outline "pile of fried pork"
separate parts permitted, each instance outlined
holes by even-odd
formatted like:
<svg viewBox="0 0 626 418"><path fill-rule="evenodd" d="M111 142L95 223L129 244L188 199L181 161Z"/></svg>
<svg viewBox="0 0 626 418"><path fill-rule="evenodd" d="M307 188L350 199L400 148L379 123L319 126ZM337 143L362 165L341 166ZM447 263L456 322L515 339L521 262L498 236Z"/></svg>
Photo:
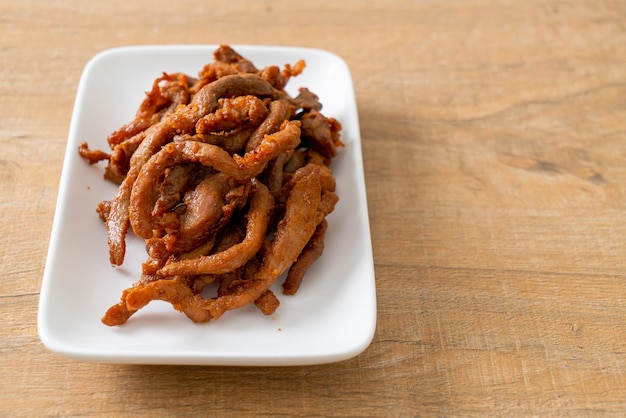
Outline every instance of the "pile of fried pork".
<svg viewBox="0 0 626 418"><path fill-rule="evenodd" d="M295 98L287 95L285 87L290 78L301 74L306 64L302 61L282 67L272 66L260 69L229 46L222 45L214 53L214 60L193 77L183 74L164 74L155 80L132 121L108 136L109 151L91 150L86 142L79 146L79 154L91 164L107 161L104 178L119 185L114 197L99 204L97 212L106 225L111 265L118 266L124 262L128 229L146 242L147 259L142 266L142 274L136 283L122 292L121 300L105 313L102 322L110 326L123 324L136 312L153 300L165 300L196 323L219 318L224 312L254 304L266 315L272 314L280 303L270 288L280 276L284 277L283 294L295 295L309 266L322 255L327 224L326 217L338 201L333 174L329 166L342 144L339 134L342 125L334 119L323 116L318 96L303 87ZM215 294L207 294L206 289L217 289Z"/></svg>

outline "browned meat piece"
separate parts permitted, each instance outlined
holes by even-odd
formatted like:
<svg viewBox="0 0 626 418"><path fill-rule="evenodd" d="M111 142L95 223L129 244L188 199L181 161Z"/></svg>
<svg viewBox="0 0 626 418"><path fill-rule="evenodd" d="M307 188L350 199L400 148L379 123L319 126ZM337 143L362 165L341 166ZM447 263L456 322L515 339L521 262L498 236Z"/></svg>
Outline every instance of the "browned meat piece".
<svg viewBox="0 0 626 418"><path fill-rule="evenodd" d="M192 181L196 168L193 164L181 164L165 170L163 179L159 185L159 195L154 204L152 212L152 216L158 218L175 208L180 203L183 196Z"/></svg>
<svg viewBox="0 0 626 418"><path fill-rule="evenodd" d="M268 66L258 73L262 78L266 79L271 85L280 90L284 89L285 86L292 76L297 76L303 71L305 67L305 63L303 60L299 60L293 67L287 63L282 71L276 66Z"/></svg>
<svg viewBox="0 0 626 418"><path fill-rule="evenodd" d="M111 326L123 324L136 312L153 300L161 300L170 302L175 309L185 313L191 319L195 322L206 322L213 318L210 312L202 307L204 301L200 294L195 294L184 278L177 277L172 279L162 279L149 282L126 289L122 295L121 301L107 310L101 321L105 324Z"/></svg>
<svg viewBox="0 0 626 418"><path fill-rule="evenodd" d="M215 60L221 62L233 65L234 68L240 73L258 73L259 71L252 62L242 56L229 46L225 45L221 45L214 53Z"/></svg>
<svg viewBox="0 0 626 418"><path fill-rule="evenodd" d="M133 154L137 149L145 137L145 131L142 131L118 144L114 146L109 162L105 172L105 178L117 184L121 184L130 167L130 161Z"/></svg>
<svg viewBox="0 0 626 418"><path fill-rule="evenodd" d="M257 253L263 244L267 230L273 201L271 194L262 183L253 180L253 187L248 214L246 234L243 240L223 251L209 255L195 258L170 262L156 273L162 276L197 274L223 274L241 267Z"/></svg>
<svg viewBox="0 0 626 418"><path fill-rule="evenodd" d="M200 119L196 125L196 132L199 133L221 132L225 134L245 129L250 126L257 126L268 116L268 110L264 103L258 97L247 95L249 96L239 96L231 99L227 98L220 100L220 108L213 113L210 113Z"/></svg>
<svg viewBox="0 0 626 418"><path fill-rule="evenodd" d="M275 295L271 290L267 290L266 292L262 294L259 298L254 301L255 306L265 315L269 315L273 314L280 305L279 301Z"/></svg>
<svg viewBox="0 0 626 418"><path fill-rule="evenodd" d="M189 251L204 242L216 231L220 229L222 225L229 221L235 207L239 205L241 200L245 201L247 196L243 193L244 187L225 174L217 173L207 177L194 189L185 194L183 201L186 210L181 214L179 227L175 234L177 238L175 252ZM234 189L238 189L242 193L228 193Z"/></svg>
<svg viewBox="0 0 626 418"><path fill-rule="evenodd" d="M108 200L104 200L99 203L96 209L96 211L98 215L103 222L105 222L109 215L111 202Z"/></svg>
<svg viewBox="0 0 626 418"><path fill-rule="evenodd" d="M339 139L338 133L341 129L339 122L332 118L328 118L316 110L312 110L301 116L302 128L302 134L303 142L327 158L333 158L336 154L336 148L343 145Z"/></svg>
<svg viewBox="0 0 626 418"><path fill-rule="evenodd" d="M203 322L220 317L225 311L239 308L254 302L264 295L277 278L290 267L311 238L318 225L334 207L336 196L331 192L322 195L318 172L314 169L310 174L304 177L294 185L287 204L287 209L284 219L279 223L272 242L258 272L252 280L236 280L228 286L232 293L205 300L202 296L194 292L180 276L173 279L165 279L139 284L124 291L120 302L109 309L102 320L109 325L118 325L126 321L133 313L153 300L165 300L171 303L175 309L183 312L195 322ZM233 271L238 267L227 269Z"/></svg>
<svg viewBox="0 0 626 418"><path fill-rule="evenodd" d="M324 219L317 227L313 235L297 259L290 268L288 272L287 277L282 285L283 289L283 294L294 295L297 291L308 268L322 255L324 248L324 239L328 222Z"/></svg>
<svg viewBox="0 0 626 418"><path fill-rule="evenodd" d="M271 103L268 116L261 124L256 131L252 134L246 147L246 152L248 152L259 146L259 145L266 135L270 135L278 131L284 123L285 121L289 120L293 113L294 108L284 100L276 100Z"/></svg>
<svg viewBox="0 0 626 418"><path fill-rule="evenodd" d="M212 134L201 141L220 146L230 153L240 152L244 147L255 129L265 120L268 115L268 110L264 102L254 96L241 96L231 99L224 99L220 100L221 108L215 112L207 115L200 119L196 125L196 132L200 134Z"/></svg>
<svg viewBox="0 0 626 418"><path fill-rule="evenodd" d="M190 98L189 88L192 81L185 74L164 74L154 81L151 91L147 93L145 98L136 114L135 119L109 135L107 141L112 148L149 127L161 119L166 112L170 112L180 105L187 104Z"/></svg>
<svg viewBox="0 0 626 418"><path fill-rule="evenodd" d="M318 96L313 93L306 88L299 88L299 94L294 98L291 101L295 107L299 109L310 110L316 110L318 111L322 109L322 105L319 100Z"/></svg>
<svg viewBox="0 0 626 418"><path fill-rule="evenodd" d="M284 171L284 166L286 161L290 158L293 151L289 149L289 151L284 152L278 156L270 162L269 166L263 175L263 181L268 187L271 192L275 192L281 189L283 185Z"/></svg>
<svg viewBox="0 0 626 418"><path fill-rule="evenodd" d="M89 149L87 142L83 142L78 146L78 151L81 157L85 159L89 164L95 164L99 162L99 161L108 160L110 156L109 154L103 151L99 150L93 150Z"/></svg>

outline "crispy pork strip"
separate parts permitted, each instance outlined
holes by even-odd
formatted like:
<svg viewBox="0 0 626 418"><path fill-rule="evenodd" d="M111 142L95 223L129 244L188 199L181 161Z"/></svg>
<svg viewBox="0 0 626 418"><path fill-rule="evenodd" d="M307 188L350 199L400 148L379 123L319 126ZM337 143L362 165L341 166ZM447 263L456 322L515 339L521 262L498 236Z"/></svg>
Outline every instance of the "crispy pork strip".
<svg viewBox="0 0 626 418"><path fill-rule="evenodd" d="M185 251L190 250L207 240L210 235L222 224L229 220L232 213L228 208L237 202L227 201L227 193L237 187L244 189L228 176L222 173L217 173L208 176L194 189L185 194L183 201L187 210L181 215L176 244L177 251Z"/></svg>
<svg viewBox="0 0 626 418"><path fill-rule="evenodd" d="M338 133L341 129L341 125L333 118L328 118L318 111L313 109L303 114L300 119L302 123L302 133L303 141L312 148L317 151L326 158L331 159L337 154L336 148L343 145L339 139Z"/></svg>
<svg viewBox="0 0 626 418"><path fill-rule="evenodd" d="M136 312L153 300L160 300L168 302L177 310L184 313L188 318L197 323L207 322L214 318L210 305L215 299L205 300L187 284L185 278L177 277L173 279L162 279L142 284L140 292L133 288L126 289L123 293L123 300L109 308L102 319L103 323L110 326L122 325ZM271 315L279 307L279 302L272 291L268 290L253 303L266 315Z"/></svg>
<svg viewBox="0 0 626 418"><path fill-rule="evenodd" d="M144 130L114 146L111 155L109 159L109 163L105 170L105 179L109 180L117 184L121 184L130 167L130 162L133 154L138 148L141 142L145 139L146 133Z"/></svg>
<svg viewBox="0 0 626 418"><path fill-rule="evenodd" d="M250 94L261 97L279 98L285 95L256 75L247 74L226 76L205 86L194 96L190 105L178 107L174 112L168 114L156 124L149 127L146 131L146 136L131 158L129 171L119 188L112 202L110 214L107 220L108 239L110 260L113 265L122 265L125 253L125 238L129 224L129 211L131 190L143 165L147 162L149 158L174 137L178 133L191 131L201 117L216 110L219 106L218 100L223 97L231 97Z"/></svg>
<svg viewBox="0 0 626 418"><path fill-rule="evenodd" d="M266 67L257 73L265 79L277 89L283 90L289 80L292 76L296 76L302 73L306 65L304 60L300 60L295 63L293 67L287 63L281 71L276 65Z"/></svg>
<svg viewBox="0 0 626 418"><path fill-rule="evenodd" d="M261 124L268 114L268 110L264 103L260 99L255 96L246 95L248 96L240 96L230 99L226 98L220 100L221 107L214 112L206 115L199 120L196 125L196 133L222 132L228 132L243 129L248 125L257 125Z"/></svg>
<svg viewBox="0 0 626 418"><path fill-rule="evenodd" d="M299 89L299 95L289 101L297 108L300 109L309 110L313 109L318 111L322 109L322 105L320 101L318 96L306 88L304 87Z"/></svg>
<svg viewBox="0 0 626 418"><path fill-rule="evenodd" d="M264 174L264 182L268 187L271 192L275 192L281 189L283 185L284 166L285 162L289 159L293 150L288 151L284 152L275 158L269 165Z"/></svg>
<svg viewBox="0 0 626 418"><path fill-rule="evenodd" d="M200 293L201 289L189 285L188 280L182 275L173 275L173 277L153 280L143 280L132 287L123 291L120 302L110 307L102 319L103 323L110 326L123 324L138 310L153 300L162 300L170 302L176 309L184 313L195 322L206 322L212 318L210 311L204 308L205 302ZM248 225L245 238L241 243L235 244L216 254L212 260L221 266L223 270L216 270L216 273L231 274L248 261L258 250L263 243L272 202L271 194L263 184L253 180L253 187L248 218ZM219 250L231 244L231 233L226 237L221 237L226 241L216 244ZM204 256L189 258L183 255L181 262L191 262L192 266ZM236 230L232 237L238 236ZM198 271L194 268L192 275Z"/></svg>
<svg viewBox="0 0 626 418"><path fill-rule="evenodd" d="M322 255L324 248L324 241L325 233L327 228L328 222L324 219L317 227L313 235L296 260L289 269L287 276L282 286L283 288L283 294L290 295L294 295L300 287L303 278L306 272L313 263Z"/></svg>
<svg viewBox="0 0 626 418"><path fill-rule="evenodd" d="M168 144L150 158L148 162L144 164L131 191L129 209L129 217L135 234L145 239L152 237L154 227L150 221L153 203L152 196L157 182L166 168L185 162L199 163L213 168L237 180L248 180L260 174L270 161L286 150L293 148L298 144L300 135L299 122L293 121L285 124L282 130L272 135L266 136L259 146L242 157L237 155L230 156L228 152L219 147L209 144L193 141L186 141L172 142Z"/></svg>
<svg viewBox="0 0 626 418"><path fill-rule="evenodd" d="M169 262L156 273L161 276L166 276L200 274L223 274L241 267L257 253L263 244L267 230L271 211L273 204L273 199L266 186L256 180L252 180L253 185L247 222L246 235L242 241L223 251L213 254L190 259Z"/></svg>
<svg viewBox="0 0 626 418"><path fill-rule="evenodd" d="M128 309L125 302L120 302L110 307L105 313L101 320L102 323L108 326L115 326L124 324L138 309L130 310ZM125 293L130 289L127 289L122 292L122 300L125 300Z"/></svg>
<svg viewBox="0 0 626 418"><path fill-rule="evenodd" d="M220 45L218 49L214 52L214 56L215 60L221 62L233 65L239 72L244 73L258 73L259 71L254 65L251 61L242 56L238 53L231 47L227 45Z"/></svg>
<svg viewBox="0 0 626 418"><path fill-rule="evenodd" d="M202 308L204 299L198 294L194 292L184 277L176 277L169 279L161 279L144 283L124 290L120 302L110 307L102 318L102 322L106 325L111 326L122 325L135 313L150 302L154 300L163 300L171 303L174 308L184 313L195 322L206 322L213 318L210 312Z"/></svg>
<svg viewBox="0 0 626 418"><path fill-rule="evenodd" d="M278 207L284 207L290 194L294 184L298 182L303 178L311 174L311 172L316 171L319 175L322 193L330 192L334 192L336 184L332 171L329 167L315 163L309 163L304 166L299 168L293 173L285 173L285 181L282 188L272 192Z"/></svg>
<svg viewBox="0 0 626 418"><path fill-rule="evenodd" d="M270 105L269 113L264 121L260 125L255 132L252 133L246 146L246 152L248 152L259 146L265 136L277 132L281 127L284 122L290 118L295 108L289 104L286 100L275 100Z"/></svg>
<svg viewBox="0 0 626 418"><path fill-rule="evenodd" d="M228 221L234 207L238 206L238 201L245 201L245 187L226 175L221 173L208 174L192 189L186 190L190 165L176 165L169 171L164 180L159 186L160 195L156 201L149 218L144 221L150 224L153 230L152 238L158 238L162 236L164 230L175 229L177 251L186 251L205 241L205 235L210 233L218 224L222 224Z"/></svg>
<svg viewBox="0 0 626 418"><path fill-rule="evenodd" d="M175 226L170 230L165 230L164 236L156 236L162 231L156 230L153 238L146 240L149 254L153 257L164 260L158 269L160 269L170 257L194 252L199 247L203 247L207 240L215 240L215 234L231 221L233 215L246 204L250 187L249 183L237 185L223 193L229 184L220 184L212 178L204 181L195 189L189 192L185 198L187 210L180 217L179 222L172 222ZM176 213L169 213L164 218L168 223L170 217L176 217ZM218 178L226 175L218 173L212 177Z"/></svg>
<svg viewBox="0 0 626 418"><path fill-rule="evenodd" d="M91 150L86 142L82 142L78 148L79 155L84 159L91 165L103 160L107 160L111 157L109 154L103 151L99 150Z"/></svg>
<svg viewBox="0 0 626 418"><path fill-rule="evenodd" d="M238 153L244 148L253 132L257 129L260 124L267 118L269 111L264 102L254 96L239 96L232 99L224 99L220 100L222 107L215 112L207 115L200 119L196 125L196 133L204 135L196 135L200 141L220 146L230 153Z"/></svg>
<svg viewBox="0 0 626 418"><path fill-rule="evenodd" d="M190 96L189 90L190 82L186 75L180 73L172 74L163 73L162 76L154 80L151 91L147 93L136 114L134 120L124 125L120 128L109 135L107 141L111 149L144 130L161 119L166 112L174 110L177 106L188 103Z"/></svg>

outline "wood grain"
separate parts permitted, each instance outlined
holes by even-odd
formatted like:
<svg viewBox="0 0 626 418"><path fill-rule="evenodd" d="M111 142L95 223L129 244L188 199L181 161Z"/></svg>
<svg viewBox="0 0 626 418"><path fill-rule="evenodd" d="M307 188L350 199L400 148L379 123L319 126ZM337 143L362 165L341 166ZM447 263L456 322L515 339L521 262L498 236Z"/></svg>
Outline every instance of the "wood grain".
<svg viewBox="0 0 626 418"><path fill-rule="evenodd" d="M150 2L146 1L0 0L0 256L0 313L5 323L0 332L0 416L148 416L158 410L160 415L277 416L621 416L626 414L626 225L626 4L622 1L491 0L362 2L214 1ZM378 293L378 322L375 340L362 355L341 363L308 367L248 368L101 365L69 361L47 351L39 341L36 324L37 305L74 96L82 68L97 51L121 45L207 43L300 45L331 50L344 58L352 71L358 102Z"/></svg>

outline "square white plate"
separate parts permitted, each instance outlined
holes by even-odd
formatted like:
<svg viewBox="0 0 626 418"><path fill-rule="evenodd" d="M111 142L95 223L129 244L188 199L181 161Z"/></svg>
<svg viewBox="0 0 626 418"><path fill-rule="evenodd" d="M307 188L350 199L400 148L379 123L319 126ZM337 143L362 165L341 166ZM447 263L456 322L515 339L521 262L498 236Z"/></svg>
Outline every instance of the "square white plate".
<svg viewBox="0 0 626 418"><path fill-rule="evenodd" d="M107 327L99 321L107 309L119 301L122 291L140 278L141 264L147 257L143 241L129 233L125 262L120 268L109 265L106 230L95 211L98 202L114 197L116 186L103 179L103 165L89 166L77 153L79 142L87 141L92 149L108 150L107 135L133 118L139 105L155 79L163 72L181 72L194 76L210 61L217 45L193 45L188 46L144 46L116 48L99 53L86 65L79 84L72 118L40 299L38 326L41 341L52 351L71 358L88 361L120 363L226 365L301 365L339 361L358 355L368 346L374 335L376 320L376 302L374 274L356 102L349 68L340 57L325 51L305 48L233 45L234 49L261 68L270 65L294 64L300 59L307 61L303 74L290 80L287 91L294 95L299 87L307 87L321 98L324 115L334 117L342 123L342 140L346 145L332 163L340 201L327 219L329 223L323 255L308 271L297 294L293 296L282 295L281 279L272 288L282 304L274 314L266 317L254 306L228 312L218 320L197 325L166 302L155 301L139 311L124 326Z"/></svg>

